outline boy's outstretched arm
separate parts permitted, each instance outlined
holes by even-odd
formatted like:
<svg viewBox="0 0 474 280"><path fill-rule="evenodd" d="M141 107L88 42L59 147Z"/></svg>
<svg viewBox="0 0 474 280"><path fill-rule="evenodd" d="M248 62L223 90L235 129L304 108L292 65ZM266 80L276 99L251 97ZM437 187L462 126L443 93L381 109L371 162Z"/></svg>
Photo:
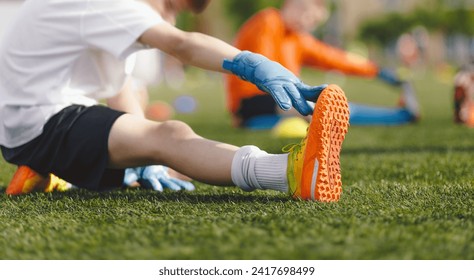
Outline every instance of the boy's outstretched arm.
<svg viewBox="0 0 474 280"><path fill-rule="evenodd" d="M201 33L193 32L185 32L167 23L163 23L146 30L139 39L140 42L162 51L179 59L182 63L198 67L209 70L230 73L223 69L222 65L223 59L232 59L241 52L236 48L218 39Z"/></svg>
<svg viewBox="0 0 474 280"><path fill-rule="evenodd" d="M401 86L402 82L395 73L387 69L383 68L371 61L360 56L350 53L338 48L331 46L316 39L311 35L306 34L299 37L299 45L301 49L305 64L311 66L332 70L332 69L340 71L346 74L377 78L393 86Z"/></svg>
<svg viewBox="0 0 474 280"><path fill-rule="evenodd" d="M192 32L185 32L168 24L160 24L147 30L139 39L140 42L163 51L179 59L184 63L199 67L205 69L227 73L226 70L254 84L260 89L272 95L279 107L284 110L289 110L292 106L303 115L311 114L312 108L306 101L315 101L326 85L314 87L310 87L298 79L295 75L278 63L270 60L261 55L246 51L241 51L230 45L220 40L204 34Z"/></svg>

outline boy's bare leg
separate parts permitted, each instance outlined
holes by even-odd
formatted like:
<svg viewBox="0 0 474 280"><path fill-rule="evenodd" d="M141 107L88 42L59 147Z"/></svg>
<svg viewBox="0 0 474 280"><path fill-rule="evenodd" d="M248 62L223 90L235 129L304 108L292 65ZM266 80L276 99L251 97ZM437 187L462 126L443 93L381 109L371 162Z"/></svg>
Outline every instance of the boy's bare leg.
<svg viewBox="0 0 474 280"><path fill-rule="evenodd" d="M205 139L198 135L185 123L178 121L154 122L129 114L124 114L114 124L109 135L109 167L114 168L125 168L129 167L159 164L165 165L196 180L209 184L224 185L233 185L231 174L231 164L238 147Z"/></svg>

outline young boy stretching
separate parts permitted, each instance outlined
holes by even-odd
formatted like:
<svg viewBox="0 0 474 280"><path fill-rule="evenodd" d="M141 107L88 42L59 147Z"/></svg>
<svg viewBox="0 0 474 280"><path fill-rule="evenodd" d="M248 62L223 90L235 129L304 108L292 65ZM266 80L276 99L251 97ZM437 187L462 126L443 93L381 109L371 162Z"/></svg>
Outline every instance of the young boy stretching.
<svg viewBox="0 0 474 280"><path fill-rule="evenodd" d="M152 0L145 2L130 0L27 0L0 46L0 144L3 156L9 163L29 167L45 178L52 173L80 188L99 191L121 186L125 170L133 171L139 181L159 181L164 175L153 170L154 165L165 165L197 181L217 185L236 185L244 190L271 189L286 192L297 198L330 201L338 201L341 191L341 181L339 157L342 142L347 131L349 115L347 101L341 89L336 86L309 87L281 65L257 54L239 50L215 38L198 33L185 32L176 28L165 20L184 10L201 11L209 1L175 0ZM283 111L293 107L303 115L313 114L307 137L287 154L269 154L254 146L237 147L202 138L183 122L177 121L156 122L145 119L127 78L125 61L128 56L144 48L156 48L178 58L184 63L210 70L234 74L272 95ZM44 187L38 185L28 189L11 184L7 190L11 194L20 194ZM317 102L313 113L306 100ZM99 105L96 100L107 99L108 107Z"/></svg>

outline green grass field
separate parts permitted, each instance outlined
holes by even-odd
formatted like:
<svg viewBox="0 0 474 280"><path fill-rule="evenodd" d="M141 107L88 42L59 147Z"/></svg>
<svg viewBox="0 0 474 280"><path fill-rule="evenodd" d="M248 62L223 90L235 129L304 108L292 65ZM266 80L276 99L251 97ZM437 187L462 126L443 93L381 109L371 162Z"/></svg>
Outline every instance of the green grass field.
<svg viewBox="0 0 474 280"><path fill-rule="evenodd" d="M474 130L452 123L452 86L436 75L419 75L414 82L422 107L422 119L416 124L397 127L351 127L345 141L341 158L343 173L343 195L338 203L325 204L316 202L294 201L282 194L274 192L245 193L234 187L223 188L196 183L197 191L188 193L181 193L132 190L95 193L78 190L67 193L35 194L19 197L0 196L0 259L337 259L474 259L474 160ZM195 94L199 101L198 111L192 115L176 115L178 119L185 120L200 134L209 138L238 145L254 144L270 152L279 153L282 146L300 139L275 139L267 132L250 132L232 128L224 106L222 77L196 73L192 68L188 80L180 90L161 87L155 89L153 97L171 100L178 94ZM350 100L390 106L397 102L398 92L380 83L357 79L348 79L343 87ZM15 168L0 159L0 188L2 194ZM303 79L309 83L316 84L328 81L323 76L307 72Z"/></svg>

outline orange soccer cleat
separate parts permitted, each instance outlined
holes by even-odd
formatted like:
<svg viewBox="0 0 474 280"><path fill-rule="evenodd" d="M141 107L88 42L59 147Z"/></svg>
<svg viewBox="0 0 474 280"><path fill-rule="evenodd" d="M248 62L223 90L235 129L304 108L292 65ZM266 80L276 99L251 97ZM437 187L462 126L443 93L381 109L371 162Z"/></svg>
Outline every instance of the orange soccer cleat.
<svg viewBox="0 0 474 280"><path fill-rule="evenodd" d="M288 171L289 193L295 198L299 198L307 200L316 200L324 202L338 201L342 191L342 186L340 164L340 153L343 141L349 125L349 112L348 103L344 93L337 85L329 85L320 95L315 106L312 118L306 137L302 140L300 144L292 146L289 150L288 165Z"/></svg>
<svg viewBox="0 0 474 280"><path fill-rule="evenodd" d="M72 186L71 184L63 180L52 174L47 177L42 176L30 168L26 166L19 166L5 192L9 195L18 195L27 194L33 192L43 192L64 191L69 190Z"/></svg>

